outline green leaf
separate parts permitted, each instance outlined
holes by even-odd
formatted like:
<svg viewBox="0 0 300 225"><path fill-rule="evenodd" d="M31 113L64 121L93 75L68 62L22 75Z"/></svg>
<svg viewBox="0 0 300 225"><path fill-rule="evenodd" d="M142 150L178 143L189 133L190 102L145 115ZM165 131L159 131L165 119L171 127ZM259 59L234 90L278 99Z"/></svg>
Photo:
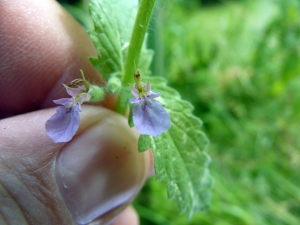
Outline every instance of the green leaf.
<svg viewBox="0 0 300 225"><path fill-rule="evenodd" d="M124 73L124 66L127 55L127 49L122 49L129 43L137 11L138 4L138 0L124 0L120 1L102 0L92 0L90 4L90 14L94 24L94 30L87 32L94 43L98 56L97 58L90 58L90 60L93 65L101 74L106 82L110 79L110 75L117 72L121 72L122 76ZM142 50L143 54L138 66L138 69L145 74L149 74L149 68L153 54L153 51L147 50L145 44L144 45Z"/></svg>
<svg viewBox="0 0 300 225"><path fill-rule="evenodd" d="M145 142L148 146L143 146L143 148L151 147L153 152L154 158L155 173L157 180L163 180L166 184L169 198L175 198L181 213L187 213L189 219L196 211L204 211L209 208L211 196L211 190L213 181L209 174L210 157L206 154L205 150L209 142L205 134L200 130L202 123L200 119L191 114L193 108L191 104L181 99L177 91L171 88L166 86L165 79L158 78L151 78L151 84L153 91L160 92L162 97L164 106L169 113L172 124L170 129L159 136L155 138L151 137L152 140Z"/></svg>
<svg viewBox="0 0 300 225"><path fill-rule="evenodd" d="M130 127L134 127L133 116L133 109L134 105L133 104L129 104L130 110L128 118L128 124Z"/></svg>
<svg viewBox="0 0 300 225"><path fill-rule="evenodd" d="M127 106L129 102L130 98L134 97L133 96L130 90L129 86L125 86L124 88L123 86L120 94L120 97L119 98L122 106Z"/></svg>
<svg viewBox="0 0 300 225"><path fill-rule="evenodd" d="M150 146L152 146L152 137L148 135L140 135L138 141L138 150L139 152L143 152L149 149Z"/></svg>
<svg viewBox="0 0 300 225"><path fill-rule="evenodd" d="M122 74L119 73L121 72L118 72L111 74L110 78L107 83L107 89L111 94L115 94L119 93L122 87L122 83L121 78Z"/></svg>
<svg viewBox="0 0 300 225"><path fill-rule="evenodd" d="M201 120L191 114L193 108L190 103L183 101L175 90L167 87L164 80L159 78L151 78L153 90L160 92L163 99L162 103L166 108L170 115L172 123L171 128L166 132L155 138L145 135L140 136L138 144L139 150L143 151L151 147L154 155L156 176L157 180L164 180L167 186L168 192L168 197L176 199L181 213L188 213L189 219L196 211L206 210L209 206L211 195L210 191L213 182L208 169L210 158L204 151L209 141L200 129L202 124ZM122 47L129 42L137 9L137 0L124 0L120 1L102 0L91 0L90 13L94 23L94 30L89 32L98 53L98 58L91 59L92 64L97 68L102 75L105 81L109 80L111 76L117 72L124 76L124 65L126 61L127 50ZM148 69L152 58L153 52L147 49L144 41L141 52L137 69L144 75L149 74ZM124 85L121 90L116 109L125 113L129 98L132 97L128 86ZM144 1L145 9L148 3ZM129 124L133 124L129 117ZM130 50L134 49L132 44ZM138 20L136 24L140 24Z"/></svg>
<svg viewBox="0 0 300 225"><path fill-rule="evenodd" d="M123 70L122 55L121 48L122 50L122 45L121 38L118 26L118 21L111 3L109 1L105 1L92 0L90 4L90 14L92 19L94 23L94 30L89 32L89 35L93 41L96 48L98 54L98 58L91 58L90 61L98 70L102 75L105 81L107 81L111 73Z"/></svg>
<svg viewBox="0 0 300 225"><path fill-rule="evenodd" d="M153 60L154 51L146 48L146 46L145 41L142 47L140 56L138 66L138 71L142 73L144 77L145 76L149 76L151 75L151 71L149 69L151 64L152 58Z"/></svg>

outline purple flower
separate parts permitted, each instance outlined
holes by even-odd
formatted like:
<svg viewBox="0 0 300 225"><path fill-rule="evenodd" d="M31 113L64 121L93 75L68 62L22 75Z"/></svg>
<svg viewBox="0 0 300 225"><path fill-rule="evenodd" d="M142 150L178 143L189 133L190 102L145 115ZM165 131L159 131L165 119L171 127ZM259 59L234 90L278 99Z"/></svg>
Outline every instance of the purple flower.
<svg viewBox="0 0 300 225"><path fill-rule="evenodd" d="M48 135L55 143L64 142L68 142L73 137L77 130L79 126L80 121L79 112L82 112L80 107L82 103L91 99L91 91L83 84L75 88L64 85L68 93L68 94L72 96L71 98L64 98L52 101L55 103L63 105L57 108L56 112L46 123L46 131Z"/></svg>
<svg viewBox="0 0 300 225"><path fill-rule="evenodd" d="M133 121L135 126L140 134L150 135L155 137L159 135L163 132L169 129L171 125L171 123L169 115L159 101L152 99L160 96L160 93L151 92L150 82L148 81L146 85L141 82L133 87L131 87L131 93L136 97L130 99L130 103L137 103L133 109Z"/></svg>

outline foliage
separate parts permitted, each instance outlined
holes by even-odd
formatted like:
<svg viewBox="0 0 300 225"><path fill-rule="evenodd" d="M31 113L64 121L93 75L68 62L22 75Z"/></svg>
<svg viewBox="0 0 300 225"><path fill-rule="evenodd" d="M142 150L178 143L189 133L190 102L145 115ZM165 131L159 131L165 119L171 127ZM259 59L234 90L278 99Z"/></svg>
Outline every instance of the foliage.
<svg viewBox="0 0 300 225"><path fill-rule="evenodd" d="M195 107L194 115L201 115L205 130L211 140L209 151L213 159L212 172L215 182L212 207L206 214L197 213L188 224L184 216L178 216L178 210L175 205L161 199L168 198L163 183L151 178L134 204L140 216L142 225L174 225L191 224L230 225L234 224L245 225L298 225L300 216L300 181L299 177L300 165L300 140L298 136L299 129L300 97L299 88L300 84L299 71L300 9L298 0L274 0L224 1L220 4L209 7L200 7L197 0L189 1L175 0L177 4L172 1L165 1L157 7L155 15L158 21L152 24L151 34L155 32L150 41L155 42L154 74L164 74L174 88L179 90L184 99L191 101Z"/></svg>
<svg viewBox="0 0 300 225"><path fill-rule="evenodd" d="M152 83L156 90L160 92L164 98L164 103L165 107L169 112L171 118L172 124L170 129L157 137L151 137L150 144L154 157L155 175L157 180L164 180L167 186L168 197L176 199L181 214L188 213L189 220L194 213L208 209L211 198L210 190L213 184L212 178L210 177L208 167L210 163L210 157L202 150L207 147L208 143L207 136L199 129L202 125L202 120L190 114L194 107L189 102L181 100L180 95L173 89L168 87L164 79L156 77L152 79Z"/></svg>
<svg viewBox="0 0 300 225"><path fill-rule="evenodd" d="M153 79L152 87L160 91L165 99L166 105L171 118L159 101L150 99L160 95L151 92L150 82L145 87L140 80L140 73L135 73L135 87L130 89L134 95L130 102L136 104L130 113L129 124L135 123L137 130L142 134L152 135L151 143L142 136L138 143L139 152L151 147L155 159L154 164L157 180L164 180L170 198L175 198L181 213L187 213L189 218L196 212L205 210L209 207L212 183L208 168L210 161L208 156L204 151L208 142L204 133L200 131L201 125L200 119L191 114L192 106L187 102L182 100L179 94L173 89L167 86L163 80ZM110 83L111 80L120 79L124 87L120 91L116 108L117 112L125 114L129 103L128 92L128 82L132 81L136 62L139 71L146 76L152 52L146 49L144 38L155 1L141 1L137 8L137 0L110 1L106 0L92 0L90 6L90 14L94 24L94 29L89 34L94 44L98 54L97 58L90 58L91 62L100 73L106 82ZM108 85L107 88L114 88L109 92L114 93L117 85ZM184 143L179 142L177 137L185 137ZM128 50L123 47L127 42ZM172 122L170 125L170 117Z"/></svg>
<svg viewBox="0 0 300 225"><path fill-rule="evenodd" d="M182 94L183 98L191 101L195 107L194 114L202 117L205 130L211 140L209 151L213 159L212 174L215 179L212 207L206 214L196 214L189 223L182 217L177 217L177 209L171 205L162 204L161 200L165 195L161 184L150 180L136 202L135 205L141 217L141 224L195 224L223 224L295 225L299 223L300 213L300 180L298 176L300 169L300 141L298 137L299 125L299 108L300 94L297 90L300 84L299 69L300 12L299 1L292 0L284 1L263 1L259 0L223 4L212 7L188 9L165 4L164 14L160 23L164 24L161 45L164 50L163 67L158 69L165 71L165 75L173 86Z"/></svg>

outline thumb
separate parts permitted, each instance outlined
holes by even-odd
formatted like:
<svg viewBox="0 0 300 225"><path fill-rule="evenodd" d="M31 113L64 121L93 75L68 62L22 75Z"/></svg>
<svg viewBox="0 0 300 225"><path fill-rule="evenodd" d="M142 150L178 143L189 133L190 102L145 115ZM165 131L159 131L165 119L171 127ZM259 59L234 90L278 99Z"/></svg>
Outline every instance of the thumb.
<svg viewBox="0 0 300 225"><path fill-rule="evenodd" d="M148 173L149 163L149 153L137 153L137 137L128 126L124 117L101 107L86 106L81 114L81 124L77 133L69 143L63 144L56 144L52 142L45 132L45 122L55 113L54 109L43 110L8 118L0 121L0 196L7 196L6 200L1 202L1 206L6 209L4 217L7 223L22 224L26 222L30 224L71 224L75 221L80 224L86 224L97 219L108 221L119 214L131 201L139 191Z"/></svg>

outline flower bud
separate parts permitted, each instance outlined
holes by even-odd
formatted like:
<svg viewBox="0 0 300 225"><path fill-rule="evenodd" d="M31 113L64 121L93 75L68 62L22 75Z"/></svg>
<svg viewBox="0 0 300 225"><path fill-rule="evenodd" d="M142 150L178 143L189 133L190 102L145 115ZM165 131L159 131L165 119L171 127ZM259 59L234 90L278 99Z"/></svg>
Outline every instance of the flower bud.
<svg viewBox="0 0 300 225"><path fill-rule="evenodd" d="M99 87L95 85L90 85L89 87L91 90L91 94L92 96L90 100L88 101L91 102L97 102L103 100L105 95L105 91L104 88Z"/></svg>
<svg viewBox="0 0 300 225"><path fill-rule="evenodd" d="M120 78L116 76L114 76L110 78L107 84L107 88L109 92L113 94L118 94L116 93L120 92L121 88L122 88L122 84Z"/></svg>

